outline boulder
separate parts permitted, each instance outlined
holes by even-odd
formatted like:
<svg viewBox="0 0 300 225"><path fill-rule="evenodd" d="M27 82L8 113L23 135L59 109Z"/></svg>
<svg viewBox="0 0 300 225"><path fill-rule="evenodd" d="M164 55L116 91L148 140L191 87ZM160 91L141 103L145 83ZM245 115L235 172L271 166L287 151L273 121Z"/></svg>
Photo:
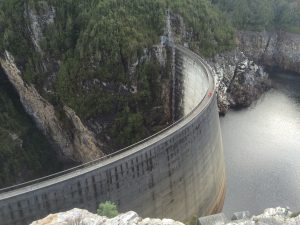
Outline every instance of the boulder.
<svg viewBox="0 0 300 225"><path fill-rule="evenodd" d="M97 215L89 212L86 210L76 208L69 211L55 214L51 214L45 218L34 222L29 225L184 225L183 223L175 221L171 219L153 219L147 218L143 219L136 213L132 211L127 212L110 219L106 217Z"/></svg>

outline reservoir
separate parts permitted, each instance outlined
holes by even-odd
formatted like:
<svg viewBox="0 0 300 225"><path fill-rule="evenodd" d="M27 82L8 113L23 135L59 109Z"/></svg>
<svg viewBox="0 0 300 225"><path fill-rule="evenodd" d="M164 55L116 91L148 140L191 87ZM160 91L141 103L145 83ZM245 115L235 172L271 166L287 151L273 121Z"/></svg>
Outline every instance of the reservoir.
<svg viewBox="0 0 300 225"><path fill-rule="evenodd" d="M233 212L248 210L254 214L262 213L265 208L281 206L282 207L289 206L293 212L300 211L300 75L277 73L271 74L272 86L273 88L269 91L259 100L247 109L229 112L225 117L221 118L221 123L227 171L227 193L225 201L224 210L225 214L230 217Z"/></svg>

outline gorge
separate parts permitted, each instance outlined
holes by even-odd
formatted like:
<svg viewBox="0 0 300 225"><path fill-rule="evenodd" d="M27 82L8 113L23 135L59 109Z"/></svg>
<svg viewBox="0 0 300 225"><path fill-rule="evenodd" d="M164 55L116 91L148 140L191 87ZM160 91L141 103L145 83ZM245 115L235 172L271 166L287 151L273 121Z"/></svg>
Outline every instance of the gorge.
<svg viewBox="0 0 300 225"><path fill-rule="evenodd" d="M18 105L20 114L28 113L29 124L18 121L16 125L9 120L1 125L1 142L5 148L0 148L1 172L0 186L5 187L41 176L38 169L48 174L102 157L154 134L190 113L201 99L210 98L214 115L203 114L201 117L212 117L192 128L201 137L198 144L191 144L195 135L190 135L189 130L174 139L187 140L190 144L199 147L203 139L205 143L215 143L206 148L204 143L203 151L213 151L222 145L207 139L216 130L218 120L215 112L215 103L218 102L219 113L225 115L230 110L253 106L252 103L257 101L259 107L259 97L273 86L266 72L278 69L299 73L300 34L289 33L297 30L296 20L280 21L281 15L287 10L298 8L297 1L272 0L278 9L272 21L264 0L255 3L263 5L256 15L255 21L249 25L241 24L238 18L220 11L225 3L221 0L211 1L192 1L186 4L182 1L92 1L90 5L82 0L65 1L0 1L1 63L6 86L10 85L15 97L16 104L9 103L7 90L5 87L2 94L5 107L1 112L2 121L7 119L7 112L15 111L6 106ZM208 185L219 183L210 192L207 187L203 193L194 199L208 197L214 206L207 206L200 210L188 205L191 196L186 193L184 206L175 216L189 217L198 210L198 216L220 210L224 195L222 154L209 153L202 157L190 159L201 161L196 170L186 167L192 178L199 171L216 174L211 177L197 175L197 177L206 177ZM81 196L85 192L88 200L90 184L101 185L96 190L107 190L100 193L94 191L97 201L112 198L114 191L110 192L114 178L118 189L119 171L123 178L123 164L101 172L98 178L85 178L71 184L69 187L62 187L72 204L84 205L94 212L97 202L86 204L86 199ZM151 174L154 166L149 158L157 153L161 159L157 161L164 168L163 159L172 163L168 165L169 172L179 168L176 145L181 146L180 143L170 141L162 149L166 151L167 158L160 152L160 147L149 154L130 160L127 173L136 180L145 170ZM0 211L1 218L17 220L25 214L32 218L31 205L41 205L43 216L49 208L59 209L58 203L53 203L49 198L58 201L64 197L35 196L34 204L31 200L19 201ZM37 154L30 151L23 144L26 139L16 128L19 122L23 127L32 127L39 133L37 140L43 140L41 146L48 146ZM206 58L215 76L214 78L219 94L215 95L213 90L206 91L207 83L202 77L193 76L208 65L192 53L179 46L182 45ZM160 189L153 192L152 201L167 199L161 213L156 214L154 206L151 213L160 216L169 210L174 195ZM233 121L223 130L226 136L229 130L239 129L231 116L231 112L222 121ZM35 162L48 160L55 163L51 171L46 170L47 163L30 167L28 165L33 158ZM183 188L192 185L188 192L200 191L195 188L197 179L184 180ZM154 188L153 174L147 178L148 189ZM166 46L167 41L177 43L177 50ZM233 141L229 141L237 152L244 147L238 147ZM235 2L234 13L239 13L239 3ZM12 154L10 148L26 154ZM239 30L236 34L230 23L234 24ZM114 199L122 208L125 202ZM233 151L229 159L240 155ZM173 190L173 181L166 185ZM172 172L169 173L167 180L172 180ZM146 187L134 189L137 193ZM208 166L206 160L215 162ZM10 178L10 170L13 171L13 179ZM133 204L133 207L149 210ZM297 18L297 9L292 15ZM252 10L246 12L250 14L257 11ZM236 164L227 166L232 169ZM32 148L36 150L39 143ZM297 129L290 136L297 133Z"/></svg>
<svg viewBox="0 0 300 225"><path fill-rule="evenodd" d="M3 225L13 224L17 225L30 222L47 214L76 207L86 208L93 212L97 209L98 203L109 199L117 203L121 211L133 209L143 215L149 215L153 217L171 217L183 221L191 219L195 215L207 215L220 211L223 206L226 182L222 143L220 129L214 80L209 66L197 55L184 47L177 46L171 47L175 48L176 96L176 102L178 113L180 119L169 127L146 139L120 151L70 170L17 186L1 190L0 199L0 220ZM190 90L202 90L196 92Z"/></svg>

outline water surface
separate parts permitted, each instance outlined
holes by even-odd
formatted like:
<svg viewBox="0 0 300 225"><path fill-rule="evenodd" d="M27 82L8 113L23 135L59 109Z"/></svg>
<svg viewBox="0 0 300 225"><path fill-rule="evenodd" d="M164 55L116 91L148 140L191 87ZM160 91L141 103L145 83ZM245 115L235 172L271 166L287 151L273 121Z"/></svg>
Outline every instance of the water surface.
<svg viewBox="0 0 300 225"><path fill-rule="evenodd" d="M260 213L266 208L280 206L284 207L289 206L292 211L300 211L300 75L282 74L272 74L273 89L266 93L258 102L248 109L228 113L225 117L221 119L225 155L226 159L228 183L224 211L227 216L231 216L232 212L247 210L255 214Z"/></svg>

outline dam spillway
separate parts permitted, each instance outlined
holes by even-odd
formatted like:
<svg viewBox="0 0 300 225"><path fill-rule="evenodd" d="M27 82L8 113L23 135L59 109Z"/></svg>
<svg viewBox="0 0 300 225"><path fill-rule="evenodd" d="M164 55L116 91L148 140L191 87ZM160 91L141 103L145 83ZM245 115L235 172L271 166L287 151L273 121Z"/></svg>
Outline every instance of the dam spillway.
<svg viewBox="0 0 300 225"><path fill-rule="evenodd" d="M175 114L178 120L169 127L150 137L133 145L105 157L69 170L30 182L0 190L0 225L23 225L52 213L69 210L76 207L87 209L92 212L96 211L99 203L108 200L115 202L118 206L120 212L131 210L135 211L144 217L167 217L182 221L186 221L194 216L202 216L220 211L223 205L225 188L225 169L220 127L213 76L207 64L199 57L189 50L180 46L175 46L175 75L176 79L175 86Z"/></svg>

